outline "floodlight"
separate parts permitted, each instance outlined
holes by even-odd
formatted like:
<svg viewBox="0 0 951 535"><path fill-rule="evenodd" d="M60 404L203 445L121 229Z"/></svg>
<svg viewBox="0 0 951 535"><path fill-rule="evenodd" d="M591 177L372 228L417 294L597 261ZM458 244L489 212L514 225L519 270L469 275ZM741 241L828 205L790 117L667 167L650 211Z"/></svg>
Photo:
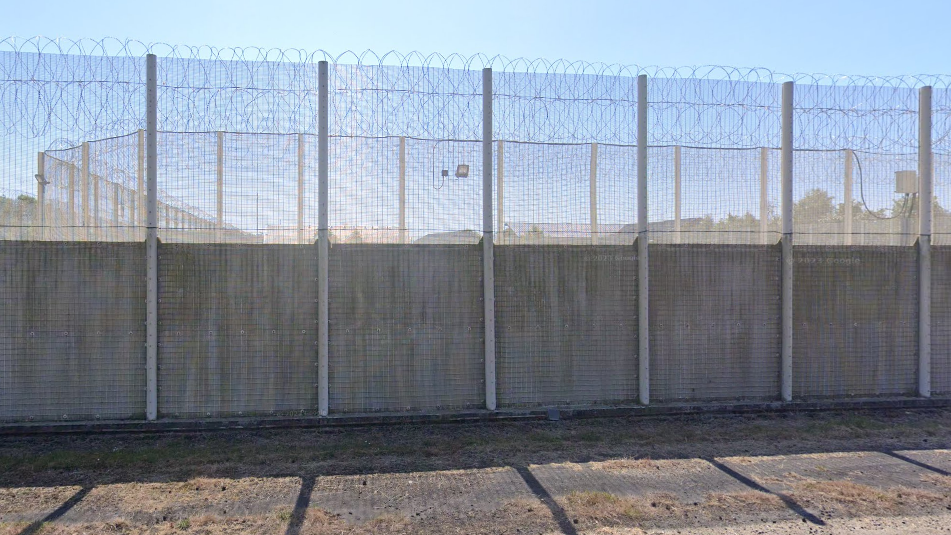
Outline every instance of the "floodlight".
<svg viewBox="0 0 951 535"><path fill-rule="evenodd" d="M896 183L896 193L905 194L914 194L918 193L918 184L917 171L912 170L895 171Z"/></svg>
<svg viewBox="0 0 951 535"><path fill-rule="evenodd" d="M454 175L458 178L467 178L469 173L469 165L465 164L459 164Z"/></svg>

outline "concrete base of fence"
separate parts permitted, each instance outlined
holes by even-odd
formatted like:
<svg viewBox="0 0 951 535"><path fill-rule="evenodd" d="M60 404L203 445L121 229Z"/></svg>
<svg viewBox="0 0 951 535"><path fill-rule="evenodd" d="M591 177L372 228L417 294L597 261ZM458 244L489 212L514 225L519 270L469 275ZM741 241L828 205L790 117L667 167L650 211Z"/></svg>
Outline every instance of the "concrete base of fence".
<svg viewBox="0 0 951 535"><path fill-rule="evenodd" d="M255 418L251 417L231 418L177 419L153 421L111 421L7 424L0 426L0 436L72 433L118 433L199 432L254 429L307 428L378 425L431 424L529 420L549 420L548 408L537 408L529 410L502 410L446 411L411 413L383 413L316 416ZM644 406L596 406L577 408L559 408L560 420L607 417L650 417L721 414L784 413L847 410L943 409L951 407L951 397L928 398L874 398L783 402L779 401L731 403L675 403Z"/></svg>

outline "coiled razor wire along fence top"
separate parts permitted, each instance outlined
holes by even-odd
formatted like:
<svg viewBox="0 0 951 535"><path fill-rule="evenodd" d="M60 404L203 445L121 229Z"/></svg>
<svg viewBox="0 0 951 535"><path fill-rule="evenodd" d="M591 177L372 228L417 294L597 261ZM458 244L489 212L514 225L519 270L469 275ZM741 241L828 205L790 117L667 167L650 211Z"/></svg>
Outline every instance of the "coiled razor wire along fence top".
<svg viewBox="0 0 951 535"><path fill-rule="evenodd" d="M778 74L765 69L641 67L481 56L310 52L253 48L186 47L113 40L8 39L0 42L0 298L7 313L0 318L0 420L232 415L422 409L693 400L869 396L951 391L950 310L945 249L934 249L933 361L919 314L926 310L914 244L919 237L919 88L932 87L933 243L951 242L951 76L874 77ZM793 82L791 214L797 252L781 252L782 212L783 83ZM156 196L147 194L147 54L157 57ZM484 157L485 68L491 68L491 159ZM321 62L327 62L328 136L320 136ZM154 201L160 247L147 235L148 205ZM638 186L639 162L646 155L646 197ZM326 212L322 212L320 168L326 164ZM646 103L638 100L641 75L646 76ZM646 138L639 139L638 121L646 115ZM483 182L485 162L491 162L491 182ZM328 158L318 158L325 138Z"/></svg>
<svg viewBox="0 0 951 535"><path fill-rule="evenodd" d="M651 230L654 241L768 243L779 238L780 82L795 81L795 199L797 243L845 243L846 219L855 244L907 244L914 241L907 222L916 216L914 194L896 190L896 173L917 169L917 87L934 86L935 231L938 244L950 230L948 76L880 77L785 75L763 69L639 67L479 56L351 53L334 56L321 52L171 46L125 41L10 40L0 41L0 168L4 237L17 239L139 240L144 234L142 130L145 124L145 54L158 54L159 233L164 241L300 243L313 240L316 226L317 61L330 60L330 221L333 241L477 241L481 226L481 68L493 68L493 137L496 141L495 208L500 243L628 242L624 235L636 222L636 75L649 75L649 185ZM45 165L47 214L42 231L35 206L37 165Z"/></svg>

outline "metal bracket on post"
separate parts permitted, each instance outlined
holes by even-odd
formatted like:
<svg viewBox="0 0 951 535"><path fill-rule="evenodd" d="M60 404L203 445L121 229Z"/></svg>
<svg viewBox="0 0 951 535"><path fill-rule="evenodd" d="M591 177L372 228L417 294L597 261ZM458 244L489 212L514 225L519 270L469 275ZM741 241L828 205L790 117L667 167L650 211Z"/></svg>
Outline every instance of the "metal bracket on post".
<svg viewBox="0 0 951 535"><path fill-rule="evenodd" d="M918 392L921 397L931 397L931 244L932 222L933 183L932 134L932 87L926 86L919 89L919 147L918 151L919 189L919 333Z"/></svg>
<svg viewBox="0 0 951 535"><path fill-rule="evenodd" d="M496 375L495 332L494 258L493 205L493 149L492 145L493 131L493 81L491 68L484 68L482 72L483 92L483 125L482 148L483 194L483 288L485 343L485 387L486 409L495 411L497 407Z"/></svg>
<svg viewBox="0 0 951 535"><path fill-rule="evenodd" d="M793 221L792 213L793 205L793 115L794 82L785 82L782 87L781 130L782 229L782 257L781 322L781 400L788 402L792 401L793 357Z"/></svg>
<svg viewBox="0 0 951 535"><path fill-rule="evenodd" d="M318 275L318 356L318 414L326 417L329 413L329 356L329 305L328 301L329 287L329 227L328 223L329 167L329 63L321 60L318 64L318 238L317 243Z"/></svg>
<svg viewBox="0 0 951 535"><path fill-rule="evenodd" d="M647 173L648 113L647 75L639 75L637 81L637 214L638 231L637 240L638 251L637 255L638 267L638 325L639 399L641 404L648 405L650 401L650 360L649 327L649 258L648 181Z"/></svg>
<svg viewBox="0 0 951 535"><path fill-rule="evenodd" d="M152 421L157 419L157 371L158 347L157 343L158 331L158 265L157 234L157 71L156 55L148 54L146 60L146 155L147 221L146 246L147 254L147 306L146 329L146 412L147 420Z"/></svg>

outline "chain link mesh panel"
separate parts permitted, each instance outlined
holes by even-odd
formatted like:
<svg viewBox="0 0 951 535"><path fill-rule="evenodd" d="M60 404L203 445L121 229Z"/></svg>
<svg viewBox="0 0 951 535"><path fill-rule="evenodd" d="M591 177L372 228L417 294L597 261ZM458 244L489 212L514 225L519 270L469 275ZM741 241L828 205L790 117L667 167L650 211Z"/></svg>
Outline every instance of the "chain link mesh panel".
<svg viewBox="0 0 951 535"><path fill-rule="evenodd" d="M7 242L0 246L0 335L0 421L84 420L145 418L145 246L138 244L47 243L32 242Z"/></svg>
<svg viewBox="0 0 951 535"><path fill-rule="evenodd" d="M159 251L159 340L160 360L158 380L160 415L172 417L188 417L293 414L312 413L316 408L317 316L316 247L311 245L184 244L161 244Z"/></svg>
<svg viewBox="0 0 951 535"><path fill-rule="evenodd" d="M917 388L918 276L917 250L911 247L835 246L799 246L794 248L793 325L793 395L799 397L839 397L913 394Z"/></svg>
<svg viewBox="0 0 951 535"><path fill-rule="evenodd" d="M936 394L951 394L951 248L944 246L932 247L932 310L931 325L932 331L931 348L932 370L932 392Z"/></svg>
<svg viewBox="0 0 951 535"><path fill-rule="evenodd" d="M744 399L775 399L779 397L780 358L780 302L781 252L779 246L713 245L659 245L650 247L651 397L660 401Z"/></svg>
<svg viewBox="0 0 951 535"><path fill-rule="evenodd" d="M482 303L482 259L480 246L448 244L346 244L334 244L330 250L329 283L329 369L330 411L351 412L451 409L485 406L484 364L484 317Z"/></svg>
<svg viewBox="0 0 951 535"><path fill-rule="evenodd" d="M635 246L504 245L495 248L497 381L498 400L501 406L539 405L572 405L629 403L637 399L638 388L637 251Z"/></svg>

